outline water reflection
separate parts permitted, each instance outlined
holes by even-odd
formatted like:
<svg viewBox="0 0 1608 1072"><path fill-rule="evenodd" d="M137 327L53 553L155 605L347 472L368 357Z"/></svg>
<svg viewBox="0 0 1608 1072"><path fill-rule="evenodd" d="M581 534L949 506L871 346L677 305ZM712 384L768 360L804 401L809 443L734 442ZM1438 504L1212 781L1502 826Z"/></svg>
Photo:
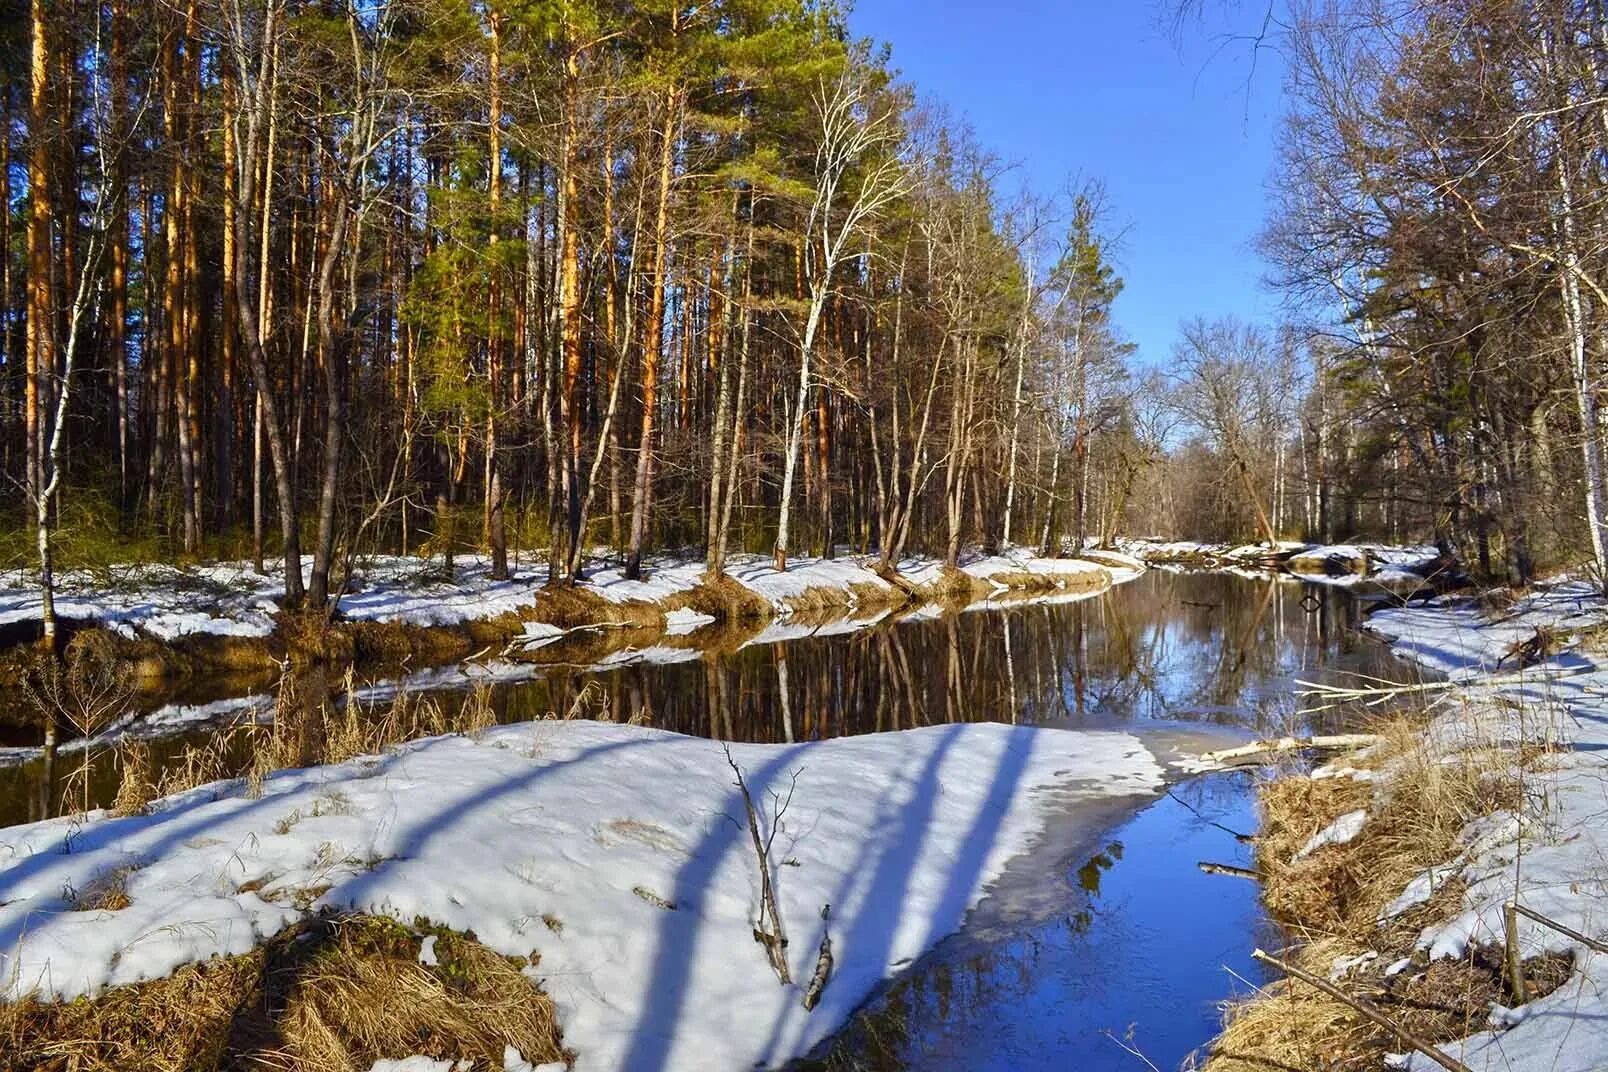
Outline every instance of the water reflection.
<svg viewBox="0 0 1608 1072"><path fill-rule="evenodd" d="M1259 734L1287 731L1294 711L1291 681L1355 671L1390 677L1402 673L1383 649L1354 632L1360 605L1344 592L1273 578L1156 572L1078 603L1028 603L963 613L890 620L850 632L833 623L817 634L770 644L752 631L715 631L654 645L650 662L619 651L600 665L534 667L525 679L492 685L488 702L503 723L567 714L635 721L688 734L754 742L789 742L955 722L988 720L1083 727L1171 724L1236 727ZM0 767L0 821L14 824L62 808L63 781L38 760ZM250 757L213 726L152 744L158 770L199 740L216 745L229 767L243 769ZM92 803L110 804L119 783L115 755L103 750L94 755L86 775ZM294 684L305 705L342 697L342 679L313 670ZM82 757L63 754L56 765L79 770Z"/></svg>
<svg viewBox="0 0 1608 1072"><path fill-rule="evenodd" d="M1252 883L1204 875L1194 865L1201 858L1246 864L1247 849L1217 825L1245 830L1254 825L1249 775L1225 773L1195 780L1147 808L1071 857L1024 856L973 913L964 930L941 943L877 996L821 1054L795 1065L795 1072L936 1072L942 1070L1129 1072L1149 1061L1159 1069L1177 1069L1220 1029L1219 1001L1264 979L1248 954L1266 925ZM1058 900L1042 896L1046 886L1061 891Z"/></svg>

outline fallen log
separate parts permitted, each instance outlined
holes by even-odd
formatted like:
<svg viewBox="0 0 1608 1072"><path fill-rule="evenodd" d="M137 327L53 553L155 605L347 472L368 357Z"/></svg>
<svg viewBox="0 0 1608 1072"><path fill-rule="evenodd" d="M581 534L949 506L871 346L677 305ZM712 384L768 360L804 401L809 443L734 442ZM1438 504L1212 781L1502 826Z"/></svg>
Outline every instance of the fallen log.
<svg viewBox="0 0 1608 1072"><path fill-rule="evenodd" d="M1203 753L1199 757L1201 761L1216 764L1266 755L1312 750L1343 750L1363 747L1378 743L1382 738L1377 734L1356 733L1352 734L1324 735L1304 737L1288 737L1254 742L1233 748Z"/></svg>

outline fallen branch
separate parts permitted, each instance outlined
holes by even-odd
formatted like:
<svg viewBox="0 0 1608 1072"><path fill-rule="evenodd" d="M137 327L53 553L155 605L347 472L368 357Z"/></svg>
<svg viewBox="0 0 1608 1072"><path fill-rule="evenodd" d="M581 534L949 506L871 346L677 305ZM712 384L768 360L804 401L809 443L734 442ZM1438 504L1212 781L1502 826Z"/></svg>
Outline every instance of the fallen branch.
<svg viewBox="0 0 1608 1072"><path fill-rule="evenodd" d="M1540 668L1517 674L1483 677L1473 680L1452 680L1403 684L1384 684L1368 687L1348 687L1298 680L1294 683L1302 687L1296 694L1303 697L1321 697L1331 701L1321 706L1302 709L1301 714L1322 712L1343 704L1359 702L1368 707L1374 707L1406 695L1446 692L1476 686L1483 687L1534 684L1539 680L1550 680L1589 672L1585 669L1561 668Z"/></svg>
<svg viewBox="0 0 1608 1072"><path fill-rule="evenodd" d="M795 771L786 799L779 799L773 793L773 810L769 835L761 836L759 817L743 773L730 751L729 745L722 745L726 758L735 775L735 784L742 795L760 880L761 898L758 920L752 932L755 940L765 948L768 958L782 985L789 985L792 981L786 953L788 943L774 891L769 861L771 848L782 818L791 801L797 778Z"/></svg>
<svg viewBox="0 0 1608 1072"><path fill-rule="evenodd" d="M1270 965L1344 1003L1378 1026L1388 1031L1401 1042L1434 1061L1450 1072L1473 1072L1468 1066L1448 1056L1436 1047L1413 1034L1391 1020L1370 1003L1347 994L1334 984L1270 955L1257 948L1252 955L1257 961Z"/></svg>
<svg viewBox="0 0 1608 1072"><path fill-rule="evenodd" d="M1262 876L1260 872L1251 869L1208 861L1200 861L1197 865L1202 872L1207 874L1256 880L1260 880Z"/></svg>
<svg viewBox="0 0 1608 1072"><path fill-rule="evenodd" d="M1270 754L1280 754L1299 751L1316 750L1341 750L1359 748L1378 743L1382 739L1378 734L1349 734L1310 736L1302 738L1288 737L1254 742L1238 747L1200 754L1200 760L1209 763L1219 763Z"/></svg>
<svg viewBox="0 0 1608 1072"><path fill-rule="evenodd" d="M823 921L823 929L816 966L803 998L803 1007L808 1011L813 1011L830 978L834 964L834 960L829 931L825 924L829 920L830 904L823 906L821 917Z"/></svg>
<svg viewBox="0 0 1608 1072"><path fill-rule="evenodd" d="M1254 841L1254 836L1237 831L1219 822L1208 818L1194 805L1178 796L1170 787L1165 793L1169 798L1188 810L1203 822L1231 836L1240 843L1250 843Z"/></svg>
<svg viewBox="0 0 1608 1072"><path fill-rule="evenodd" d="M1509 906L1517 913L1537 923L1550 928L1582 944L1596 952L1608 954L1608 945L1599 940L1593 939L1523 905L1510 902Z"/></svg>

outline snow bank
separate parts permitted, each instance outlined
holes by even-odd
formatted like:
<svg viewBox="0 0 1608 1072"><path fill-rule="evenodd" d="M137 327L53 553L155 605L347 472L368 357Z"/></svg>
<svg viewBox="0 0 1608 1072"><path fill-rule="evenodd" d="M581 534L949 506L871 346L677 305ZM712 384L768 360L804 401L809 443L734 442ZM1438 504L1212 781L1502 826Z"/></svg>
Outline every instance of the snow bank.
<svg viewBox="0 0 1608 1072"><path fill-rule="evenodd" d="M71 570L60 575L55 607L62 618L97 621L129 637L141 633L168 641L195 634L264 638L273 633L283 591L278 564L267 562L268 572L259 576L243 561L185 568L170 566L131 567L99 574ZM359 561L338 609L346 619L450 626L511 614L528 617L538 600L547 571L528 560L516 565L514 580L493 581L489 557L481 555L459 555L449 578L436 560L382 555ZM875 572L873 559L848 553L836 558L795 557L783 573L773 570L768 556L735 555L728 561L727 574L770 603L778 614L790 613L794 602L815 593L852 607L857 604L855 589L893 594L893 585ZM702 559L660 555L649 559L639 580L626 580L622 568L590 560L579 587L612 603L664 603L695 589L705 574ZM1100 566L1081 560L1039 558L1014 550L992 558L968 557L962 568L983 578L1014 571L1064 579ZM31 573L15 570L0 574L0 625L39 620L41 603ZM932 559L911 559L898 567L908 580L919 586L939 579L942 564ZM1126 571L1120 564L1110 570L1118 581L1132 579L1135 559ZM683 616L676 624L684 630L691 620Z"/></svg>
<svg viewBox="0 0 1608 1072"><path fill-rule="evenodd" d="M1451 914L1421 931L1417 946L1432 958L1464 956L1472 946L1502 942L1504 906L1510 899L1599 942L1608 939L1608 823L1608 666L1577 651L1565 651L1522 671L1504 656L1542 627L1562 634L1608 621L1608 604L1588 583L1565 581L1538 588L1505 610L1485 610L1472 600L1440 600L1427 607L1381 611L1368 620L1367 629L1391 640L1395 651L1464 683L1427 728L1423 746L1431 758L1471 748L1518 750L1522 745L1542 745L1553 751L1523 771L1524 791L1518 810L1479 817L1461 831L1456 858L1415 877L1386 910L1391 915L1426 901L1434 890L1453 877L1462 878L1463 894ZM1572 954L1576 971L1561 988L1518 1009L1492 1008L1491 1029L1441 1048L1476 1072L1600 1072L1608 1058L1608 958L1556 930L1520 917L1519 942L1525 958L1548 952ZM1424 1072L1440 1067L1420 1053L1392 1057L1392 1067Z"/></svg>
<svg viewBox="0 0 1608 1072"><path fill-rule="evenodd" d="M1395 654L1457 679L1470 679L1501 669L1518 669L1507 656L1514 646L1533 637L1539 627L1568 632L1608 621L1608 601L1587 581L1566 581L1537 588L1504 612L1488 612L1477 600L1465 597L1441 597L1418 607L1384 609L1369 617L1364 628L1390 642Z"/></svg>
<svg viewBox="0 0 1608 1072"><path fill-rule="evenodd" d="M414 742L379 757L271 775L256 800L238 782L216 784L159 802L148 816L63 818L0 831L0 983L7 998L33 992L60 999L166 973L204 957L243 952L305 915L324 909L378 913L468 930L500 953L539 957L531 973L553 997L579 1069L745 1068L780 1064L831 1034L879 981L956 927L989 881L1032 839L1049 804L1153 792L1163 772L1132 735L982 724L950 725L789 746L731 745L768 817L773 792L794 797L779 823L774 862L794 978L809 979L823 926L830 927L837 969L814 1013L802 1010L799 987L780 987L751 935L758 883L741 805L720 744L649 729L590 723L531 723ZM72 911L73 894L119 871L131 904L118 911Z"/></svg>

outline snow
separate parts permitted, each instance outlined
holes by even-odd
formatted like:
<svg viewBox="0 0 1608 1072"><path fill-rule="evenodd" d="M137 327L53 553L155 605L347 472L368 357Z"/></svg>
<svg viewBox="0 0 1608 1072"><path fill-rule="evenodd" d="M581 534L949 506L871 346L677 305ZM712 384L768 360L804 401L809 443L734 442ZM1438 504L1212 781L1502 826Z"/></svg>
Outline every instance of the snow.
<svg viewBox="0 0 1608 1072"><path fill-rule="evenodd" d="M452 1060L437 1060L421 1055L414 1055L401 1059L382 1059L375 1062L369 1072L469 1072L470 1062L456 1062Z"/></svg>
<svg viewBox="0 0 1608 1072"><path fill-rule="evenodd" d="M230 562L199 566L130 566L107 572L65 571L59 575L55 609L63 619L94 620L126 636L146 635L170 642L193 634L262 638L273 633L283 591L280 565L268 561L266 574L256 574L247 562ZM405 556L375 556L359 560L338 609L347 620L402 621L421 625L450 626L512 614L526 619L534 615L546 570L517 562L513 580L493 581L487 555L457 556L450 579L437 561ZM891 592L894 586L875 572L875 558L845 552L830 560L796 555L783 572L773 570L769 556L731 555L726 573L770 603L779 616L792 612L794 602L814 592L838 593L836 601L855 607L854 587ZM665 604L695 589L706 575L703 561L697 557L664 555L647 559L640 580L626 580L622 568L589 559L579 586L611 603ZM1102 568L1083 560L1039 558L1018 548L986 559L973 552L962 561L963 569L984 578L1008 571L1025 571L1061 578ZM0 573L0 625L39 619L41 602L31 572L14 570ZM900 562L899 571L915 585L927 584L941 577L941 563L930 558ZM669 610L671 632L687 631L708 620L690 609ZM1143 567L1134 560L1106 570L1115 583L1130 579ZM534 648L555 635L529 631L526 638Z"/></svg>
<svg viewBox="0 0 1608 1072"><path fill-rule="evenodd" d="M1294 856L1295 861L1303 859L1325 846L1349 844L1360 834L1366 822L1368 814L1366 810L1356 810L1342 815L1312 837Z"/></svg>
<svg viewBox="0 0 1608 1072"><path fill-rule="evenodd" d="M1608 937L1608 823L1608 666L1586 652L1570 649L1576 631L1608 621L1608 604L1589 583L1566 578L1538 587L1502 610L1468 599L1440 599L1427 606L1380 611L1365 626L1391 641L1396 652L1458 680L1460 688L1442 704L1425 732L1424 745L1430 759L1468 749L1503 750L1514 757L1522 745L1542 745L1546 752L1522 769L1523 793L1516 810L1479 817L1461 830L1454 858L1416 875L1386 910L1387 918L1427 901L1435 889L1456 876L1462 883L1461 899L1446 916L1422 930L1416 946L1431 958L1464 956L1472 946L1502 941L1504 906L1510 899L1599 942ZM1489 1029L1441 1048L1475 1072L1582 1072L1602 1069L1608 1050L1608 958L1559 931L1520 916L1518 940L1525 957L1551 952L1572 954L1576 971L1560 989L1517 1009L1493 1008ZM1538 627L1553 631L1564 649L1534 666L1519 668L1508 655L1514 645L1534 636ZM1424 1072L1440 1067L1419 1053L1393 1056L1391 1067ZM1391 773L1387 768L1382 784L1388 793Z"/></svg>
<svg viewBox="0 0 1608 1072"><path fill-rule="evenodd" d="M537 957L532 973L552 996L579 1069L741 1068L779 1064L826 1038L883 978L954 929L1009 858L1027 848L1051 806L1155 792L1163 772L1139 740L1127 734L966 723L785 746L730 746L771 822L771 793L797 789L778 827L774 868L795 979L809 979L828 903L837 970L813 1014L801 1009L799 987L780 987L751 935L758 883L740 803L720 744L651 729L584 722L540 722L412 742L378 757L270 775L255 799L239 781L211 785L158 802L147 816L61 818L0 831L0 992L10 999L31 992L62 999L165 973L206 957L244 952L313 911L359 911L469 931L499 953ZM129 906L118 911L71 911L71 893L124 868Z"/></svg>
<svg viewBox="0 0 1608 1072"><path fill-rule="evenodd" d="M1471 680L1499 669L1517 670L1508 655L1514 646L1533 637L1538 627L1568 632L1608 621L1608 601L1586 581L1565 581L1537 588L1506 611L1490 613L1471 597L1442 597L1419 607L1382 609L1367 620L1366 630L1391 642L1394 653L1454 679Z"/></svg>

